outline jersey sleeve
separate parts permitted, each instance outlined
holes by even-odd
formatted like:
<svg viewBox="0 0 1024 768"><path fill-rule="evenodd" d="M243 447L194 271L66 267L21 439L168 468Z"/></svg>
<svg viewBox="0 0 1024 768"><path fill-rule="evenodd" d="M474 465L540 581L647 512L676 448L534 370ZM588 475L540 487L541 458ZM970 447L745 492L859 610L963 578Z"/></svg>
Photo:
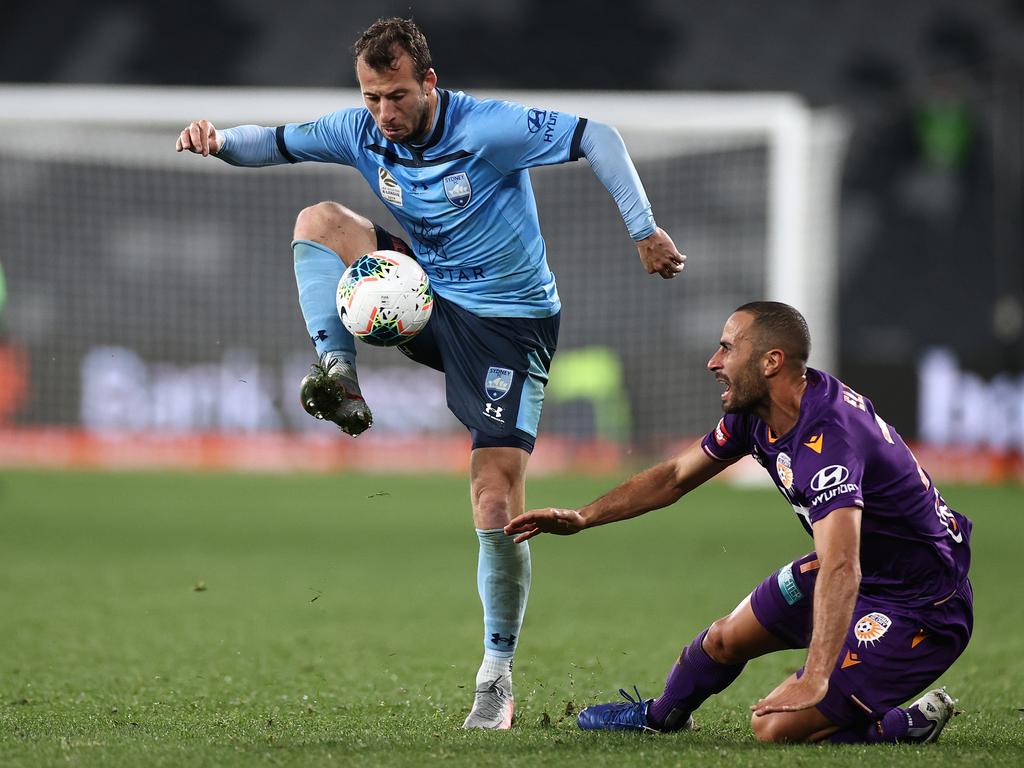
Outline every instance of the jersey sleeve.
<svg viewBox="0 0 1024 768"><path fill-rule="evenodd" d="M288 162L293 163L305 161L330 162L351 166L355 166L359 132L365 110L361 108L351 108L330 113L310 122L286 124L275 128L275 138L278 150Z"/></svg>
<svg viewBox="0 0 1024 768"><path fill-rule="evenodd" d="M794 479L800 494L806 501L811 523L817 522L836 509L848 507L863 507L863 482L864 462L863 455L852 448L843 436L825 431L813 437L803 445L816 444L821 451L802 449L798 454L794 466Z"/></svg>
<svg viewBox="0 0 1024 768"><path fill-rule="evenodd" d="M480 102L478 114L474 115L473 131L478 131L477 138L485 158L502 173L510 173L534 167L578 160L581 155L580 145L587 120L571 114L550 110L528 107L516 103L492 100Z"/></svg>
<svg viewBox="0 0 1024 768"><path fill-rule="evenodd" d="M595 173L616 202L631 237L634 241L643 239L654 233L657 227L648 198L638 174L621 137L616 129L611 126L590 120L582 134L581 149Z"/></svg>
<svg viewBox="0 0 1024 768"><path fill-rule="evenodd" d="M727 463L750 453L752 449L752 426L745 414L727 414L721 418L716 427L702 439L702 448L710 458Z"/></svg>

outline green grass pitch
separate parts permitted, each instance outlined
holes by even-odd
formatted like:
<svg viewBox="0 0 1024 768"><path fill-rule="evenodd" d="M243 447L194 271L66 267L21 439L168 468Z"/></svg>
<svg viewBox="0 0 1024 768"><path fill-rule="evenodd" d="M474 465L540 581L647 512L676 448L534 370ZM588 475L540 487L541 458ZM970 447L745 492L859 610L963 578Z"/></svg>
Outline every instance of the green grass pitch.
<svg viewBox="0 0 1024 768"><path fill-rule="evenodd" d="M193 766L273 765L524 766L715 766L1024 765L1024 618L1020 564L1024 542L1024 488L946 487L947 501L974 518L975 638L963 657L943 679L962 709L937 745L889 747L763 746L749 735L747 707L802 662L801 652L779 654L752 662L737 683L698 711L698 731L668 736L578 733L573 713L588 703L617 698L616 688L636 684L646 696L659 694L666 670L696 632L727 611L770 571L810 549L810 542L775 491L706 486L670 510L569 538L543 537L533 543L534 587L516 665L517 725L510 734L461 731L481 650L480 609L475 589L476 550L464 478L452 477L0 473L0 765ZM530 504L579 505L609 487L613 479L555 478L530 481Z"/></svg>

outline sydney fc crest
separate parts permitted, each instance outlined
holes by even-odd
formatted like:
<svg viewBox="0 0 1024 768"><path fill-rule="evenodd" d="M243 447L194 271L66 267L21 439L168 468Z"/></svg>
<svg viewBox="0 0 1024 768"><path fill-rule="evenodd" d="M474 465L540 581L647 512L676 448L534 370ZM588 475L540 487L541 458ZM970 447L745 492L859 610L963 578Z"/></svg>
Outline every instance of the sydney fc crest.
<svg viewBox="0 0 1024 768"><path fill-rule="evenodd" d="M513 372L511 369L496 367L490 367L487 372L485 382L485 392L488 398L492 401L498 400L505 396L511 388L513 379Z"/></svg>
<svg viewBox="0 0 1024 768"><path fill-rule="evenodd" d="M467 174L464 171L459 173L450 175L443 178L443 185L446 196L451 203L459 208L464 208L470 201L472 194L471 184Z"/></svg>

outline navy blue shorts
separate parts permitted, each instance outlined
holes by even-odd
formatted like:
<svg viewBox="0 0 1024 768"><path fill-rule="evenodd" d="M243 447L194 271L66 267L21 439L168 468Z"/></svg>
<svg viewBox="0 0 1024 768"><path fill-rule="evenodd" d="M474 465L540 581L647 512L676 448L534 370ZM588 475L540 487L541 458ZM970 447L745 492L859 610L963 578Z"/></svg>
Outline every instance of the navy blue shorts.
<svg viewBox="0 0 1024 768"><path fill-rule="evenodd" d="M536 439L550 364L557 344L560 315L543 318L480 317L435 293L431 318L425 329L398 349L411 359L445 373L447 403L450 410L471 432L473 448L494 447L517 447L532 453ZM375 224L378 249L399 251L415 258L411 248L403 241Z"/></svg>

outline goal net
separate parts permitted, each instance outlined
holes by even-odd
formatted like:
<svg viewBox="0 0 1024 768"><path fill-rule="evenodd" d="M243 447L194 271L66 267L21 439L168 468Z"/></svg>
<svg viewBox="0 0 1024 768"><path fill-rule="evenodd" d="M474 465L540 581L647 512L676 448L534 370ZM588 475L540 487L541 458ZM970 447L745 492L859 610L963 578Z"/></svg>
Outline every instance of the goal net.
<svg viewBox="0 0 1024 768"><path fill-rule="evenodd" d="M399 234L401 230L354 169L314 164L248 170L174 151L176 133L191 119L207 117L220 127L305 120L361 100L354 91L21 87L0 87L0 262L6 275L7 301L1 319L6 347L17 350L28 387L0 388L0 419L21 430L56 427L103 434L301 434L334 428L311 421L298 406L297 384L313 357L296 299L289 242L296 212L319 200L338 200ZM813 333L812 365L831 367L835 361L836 216L838 180L846 133L840 119L810 111L792 96L519 92L482 94L577 114L617 126L630 149L659 221L689 258L684 275L668 282L644 273L613 202L585 161L531 171L549 256L563 304L560 342L542 421L543 435L652 448L708 430L717 420L719 388L704 368L732 308L760 297L787 301L805 312ZM395 352L359 345L359 367L364 393L374 410L377 437L462 435L463 429L446 410L442 377Z"/></svg>

